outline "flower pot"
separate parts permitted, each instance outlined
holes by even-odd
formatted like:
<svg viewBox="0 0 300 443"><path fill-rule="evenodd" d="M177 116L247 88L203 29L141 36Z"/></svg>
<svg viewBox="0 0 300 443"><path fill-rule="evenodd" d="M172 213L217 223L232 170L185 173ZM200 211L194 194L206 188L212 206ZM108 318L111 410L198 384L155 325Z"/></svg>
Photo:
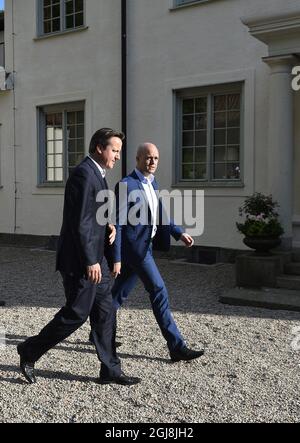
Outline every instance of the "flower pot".
<svg viewBox="0 0 300 443"><path fill-rule="evenodd" d="M271 250L281 245L281 239L278 237L265 237L259 236L261 237L245 237L244 240L245 245L252 249L254 249L256 254L263 255L270 254L270 250Z"/></svg>

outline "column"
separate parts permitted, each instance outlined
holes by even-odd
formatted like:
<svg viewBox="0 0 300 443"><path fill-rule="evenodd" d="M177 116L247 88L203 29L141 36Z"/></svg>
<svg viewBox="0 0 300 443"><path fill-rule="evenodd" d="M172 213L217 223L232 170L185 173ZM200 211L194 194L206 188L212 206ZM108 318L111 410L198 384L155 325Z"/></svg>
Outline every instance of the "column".
<svg viewBox="0 0 300 443"><path fill-rule="evenodd" d="M294 56L290 55L283 56L267 57L263 59L270 67L270 82L269 127L268 164L269 191L280 205L280 218L285 231L283 238L283 249L289 249L292 247L293 234L292 224L293 216L293 201L294 183L293 170L294 148L294 129L293 92L291 84L292 80L291 70L293 66L300 64Z"/></svg>

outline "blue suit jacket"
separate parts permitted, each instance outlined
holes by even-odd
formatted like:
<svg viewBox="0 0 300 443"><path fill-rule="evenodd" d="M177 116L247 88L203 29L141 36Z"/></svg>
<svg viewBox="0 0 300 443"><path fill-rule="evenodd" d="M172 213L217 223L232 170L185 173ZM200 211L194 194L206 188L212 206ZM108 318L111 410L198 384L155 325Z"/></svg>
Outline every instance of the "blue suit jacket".
<svg viewBox="0 0 300 443"><path fill-rule="evenodd" d="M151 222L145 225L140 224L135 226L128 223L125 225L120 223L120 213L124 211L126 215L126 219L129 212L134 203L119 201L119 183L116 187L117 209L117 223L116 227L117 233L115 242L113 248L113 258L115 263L121 262L128 263L138 263L144 259L150 246L153 228ZM163 209L161 201L159 203L159 222L156 235L153 241L153 247L155 250L168 251L171 245L171 236L178 241L183 233L183 229L177 226L171 221L166 225L162 225L163 215ZM143 185L135 171L120 182L127 184L127 197L131 192L139 190L145 193ZM153 183L153 188L158 192L158 185L155 179ZM140 201L140 205L147 205L146 200ZM148 208L149 220L151 220L151 215L150 208ZM122 204L126 204L126 208L121 208Z"/></svg>
<svg viewBox="0 0 300 443"><path fill-rule="evenodd" d="M96 202L96 197L99 191L107 189L107 183L102 177L96 166L91 159L87 157L83 161L74 171L66 184L63 221L58 247L56 268L63 273L85 276L87 266L95 265L102 262L107 242L107 226L99 226L96 219L96 214L101 204Z"/></svg>

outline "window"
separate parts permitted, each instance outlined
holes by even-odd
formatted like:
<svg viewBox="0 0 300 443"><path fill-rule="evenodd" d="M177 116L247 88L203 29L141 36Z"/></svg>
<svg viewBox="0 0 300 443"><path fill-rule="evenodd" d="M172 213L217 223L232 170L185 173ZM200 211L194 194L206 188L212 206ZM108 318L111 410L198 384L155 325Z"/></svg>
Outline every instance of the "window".
<svg viewBox="0 0 300 443"><path fill-rule="evenodd" d="M52 107L39 108L39 115L40 135L39 139L40 149L40 184L50 185L57 184L64 184L72 171L83 159L85 155L85 135L84 108L84 104L74 104L72 105L61 106L56 108Z"/></svg>
<svg viewBox="0 0 300 443"><path fill-rule="evenodd" d="M48 35L65 31L79 28L84 26L84 0L40 0L39 4L40 8L39 15L39 35Z"/></svg>
<svg viewBox="0 0 300 443"><path fill-rule="evenodd" d="M206 92L193 90L190 94L187 90L178 94L178 139L177 144L180 154L180 159L178 167L178 175L179 181L192 181L215 182L222 181L241 182L241 138L242 92L241 87L230 90L225 87L217 91Z"/></svg>

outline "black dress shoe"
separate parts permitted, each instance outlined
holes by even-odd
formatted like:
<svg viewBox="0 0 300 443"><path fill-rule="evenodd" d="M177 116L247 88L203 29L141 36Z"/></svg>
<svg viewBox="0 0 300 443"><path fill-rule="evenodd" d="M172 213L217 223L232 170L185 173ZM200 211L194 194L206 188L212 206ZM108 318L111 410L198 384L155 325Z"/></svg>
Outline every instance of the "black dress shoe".
<svg viewBox="0 0 300 443"><path fill-rule="evenodd" d="M36 382L34 363L26 361L26 360L22 354L22 349L20 344L17 348L18 352L20 356L20 369L26 380L29 384L35 384Z"/></svg>
<svg viewBox="0 0 300 443"><path fill-rule="evenodd" d="M198 351L191 350L186 347L176 350L170 351L170 356L172 361L174 362L185 361L189 361L202 357L204 354L204 350Z"/></svg>
<svg viewBox="0 0 300 443"><path fill-rule="evenodd" d="M127 376L123 373L122 372L120 376L112 377L100 377L99 382L99 384L103 385L116 384L126 386L132 386L140 383L141 379L140 378Z"/></svg>

